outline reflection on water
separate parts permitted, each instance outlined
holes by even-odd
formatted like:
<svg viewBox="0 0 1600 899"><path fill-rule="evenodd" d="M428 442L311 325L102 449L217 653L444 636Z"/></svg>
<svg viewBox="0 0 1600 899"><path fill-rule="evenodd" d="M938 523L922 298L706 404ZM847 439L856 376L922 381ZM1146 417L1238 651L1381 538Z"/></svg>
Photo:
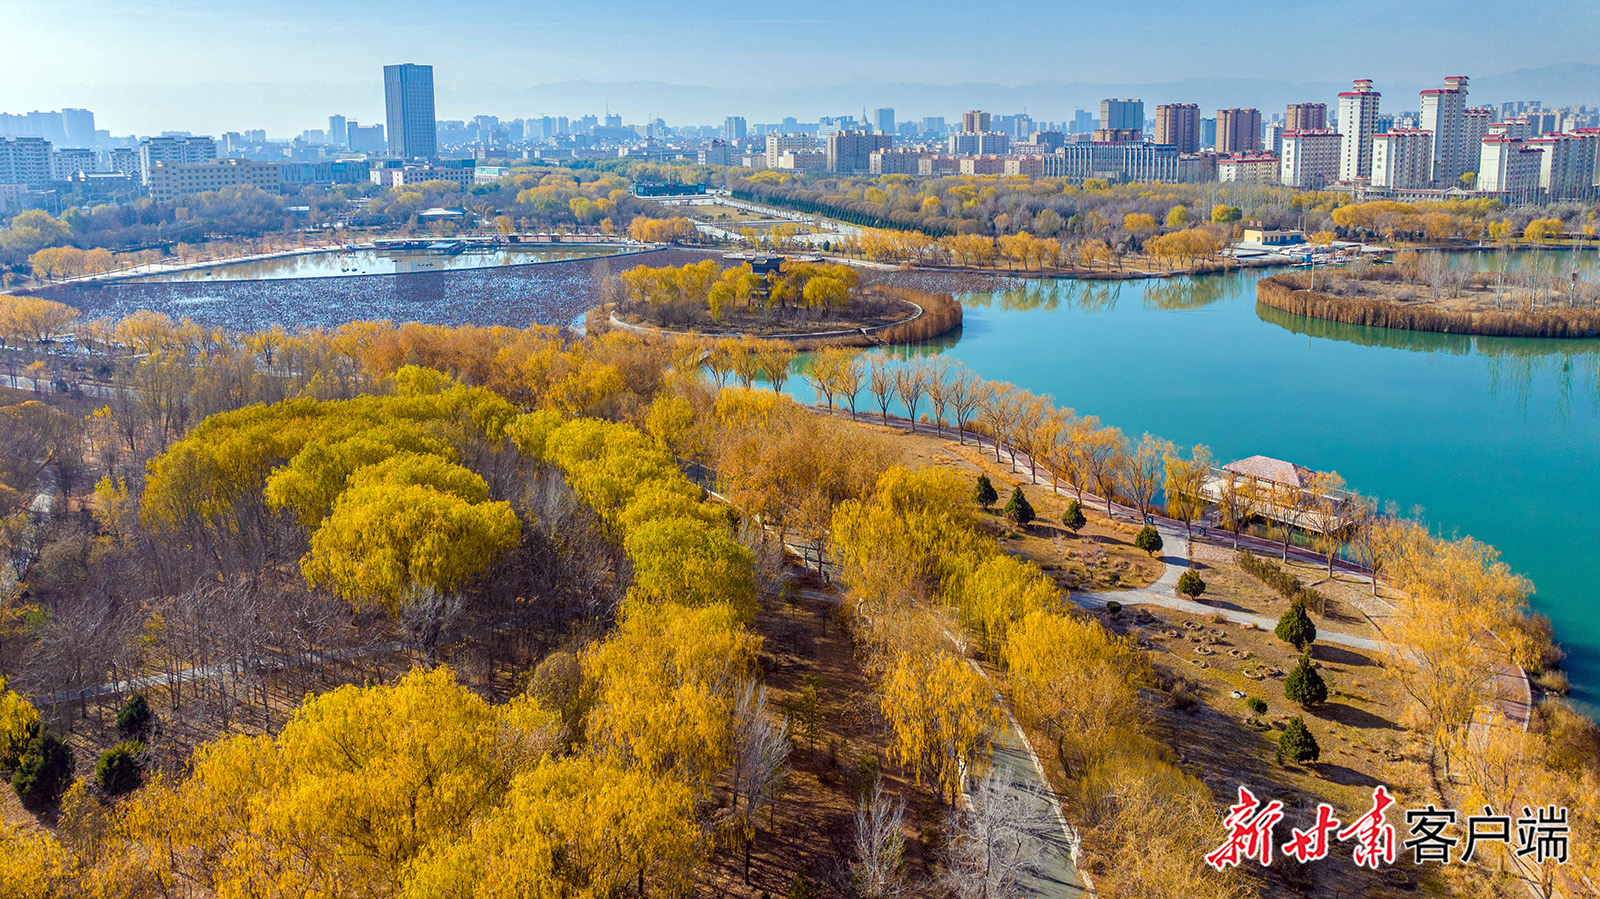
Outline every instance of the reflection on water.
<svg viewBox="0 0 1600 899"><path fill-rule="evenodd" d="M1086 312L1104 312L1113 310L1122 297L1137 294L1148 308L1163 310L1189 310L1202 308L1232 296L1246 283L1253 284L1256 276L1252 274L1236 274L1132 280L1082 280L1048 279L1024 280L1012 287L992 292L963 293L958 297L964 305L1010 312L1039 310L1050 311L1066 310Z"/></svg>
<svg viewBox="0 0 1600 899"><path fill-rule="evenodd" d="M414 274L500 267L589 258L626 252L624 247L603 245L574 245L568 246L514 247L471 249L454 255L418 250L383 250L323 251L254 261L227 263L193 269L142 276L134 280L161 282L234 281L345 277L365 275Z"/></svg>

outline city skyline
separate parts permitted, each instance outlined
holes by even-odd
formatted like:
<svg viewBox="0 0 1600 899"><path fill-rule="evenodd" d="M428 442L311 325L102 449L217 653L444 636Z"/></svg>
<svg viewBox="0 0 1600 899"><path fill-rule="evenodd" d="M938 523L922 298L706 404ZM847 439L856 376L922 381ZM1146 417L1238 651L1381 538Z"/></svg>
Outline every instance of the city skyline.
<svg viewBox="0 0 1600 899"><path fill-rule="evenodd" d="M1363 1L1331 13L1299 11L1300 22L1327 38L1309 46L1280 39L1276 24L1191 17L1177 30L1171 5L1144 0L1112 10L1056 10L1002 2L995 15L1025 16L1030 26L1006 38L1008 52L1050 61L1024 70L995 67L993 52L974 52L969 28L956 17L920 16L883 20L896 36L862 54L851 40L839 41L837 21L861 22L860 5L834 10L829 2L792 18L662 19L659 12L628 1L600 13L492 0L437 26L412 28L408 1L383 7L392 15L374 16L372 3L325 8L294 0L266 10L234 2L137 4L93 0L74 6L72 18L13 0L0 0L0 16L14 32L0 61L0 111L92 107L112 133L211 132L263 127L274 133L296 133L339 111L366 122L382 119L383 93L369 73L400 57L436 66L440 120L490 113L506 117L598 111L607 101L633 123L653 118L712 123L737 114L751 121L822 114L841 108L895 107L900 116L951 115L973 106L1026 109L1037 118L1063 118L1105 96L1144 94L1145 103L1179 102L1270 107L1300 100L1325 101L1352 77L1370 78L1400 96L1460 69L1489 91L1520 70L1578 66L1582 69L1533 77L1542 86L1579 92L1600 72L1600 8L1572 10L1570 27L1534 34L1534 22L1507 21L1484 35L1461 4L1417 3L1398 11ZM1448 9L1433 40L1423 45L1398 40L1404 24ZM1498 51L1525 31L1538 55L1508 60ZM1361 10L1369 7L1395 26L1375 33ZM1318 92L1279 97L1274 86L1315 88ZM684 40L717 52L671 53ZM328 109L307 109L306 96L317 97ZM786 42L773 54L772 35L781 32ZM531 39L511 39L524 21ZM1212 99L1230 84L1245 90ZM1116 42L1081 36L1116 33ZM796 103L813 96L815 109ZM1546 102L1575 102L1552 94Z"/></svg>

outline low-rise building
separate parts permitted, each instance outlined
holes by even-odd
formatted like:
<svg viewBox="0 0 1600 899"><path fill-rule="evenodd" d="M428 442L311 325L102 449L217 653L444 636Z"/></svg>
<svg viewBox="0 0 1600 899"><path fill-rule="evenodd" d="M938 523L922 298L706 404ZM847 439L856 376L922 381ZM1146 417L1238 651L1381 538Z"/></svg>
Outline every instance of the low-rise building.
<svg viewBox="0 0 1600 899"><path fill-rule="evenodd" d="M1177 181L1181 183L1195 183L1217 181L1217 166L1219 158L1215 153L1185 153L1178 156Z"/></svg>
<svg viewBox="0 0 1600 899"><path fill-rule="evenodd" d="M464 189L474 184L475 170L472 160L452 160L429 164L400 164L396 161L387 161L382 165L374 165L370 171L370 180L381 186L392 187L438 180L454 182Z"/></svg>
<svg viewBox="0 0 1600 899"><path fill-rule="evenodd" d="M216 140L209 137L157 137L143 140L138 147L139 169L139 179L146 188L151 187L153 167L158 164L177 165L203 163L218 159Z"/></svg>
<svg viewBox="0 0 1600 899"><path fill-rule="evenodd" d="M1248 185L1278 185L1281 171L1281 160L1276 156L1268 154L1231 156L1219 159L1217 166L1218 181L1223 182L1236 183Z"/></svg>
<svg viewBox="0 0 1600 899"><path fill-rule="evenodd" d="M1042 176L1082 181L1093 177L1114 182L1176 182L1178 178L1178 162L1180 155L1176 146L1141 142L1127 142L1111 143L1091 142L1066 145L1055 153L1042 157Z"/></svg>
<svg viewBox="0 0 1600 899"><path fill-rule="evenodd" d="M705 165L728 166L732 158L731 151L728 143L719 140L715 140L697 152L697 164ZM740 120L742 130L742 120Z"/></svg>
<svg viewBox="0 0 1600 899"><path fill-rule="evenodd" d="M816 149L816 139L814 135L806 133L770 133L766 135L765 156L765 166L770 169L778 169L781 156L786 152L795 151L811 151Z"/></svg>
<svg viewBox="0 0 1600 899"><path fill-rule="evenodd" d="M814 150L791 150L781 154L775 167L780 170L805 171L823 171L827 169L828 161L827 155L824 151Z"/></svg>
<svg viewBox="0 0 1600 899"><path fill-rule="evenodd" d="M921 176L929 176L953 174L958 174L960 170L959 157L943 155L924 156L918 160L918 169L917 174Z"/></svg>
<svg viewBox="0 0 1600 899"><path fill-rule="evenodd" d="M152 199L161 202L169 202L201 193L236 186L253 186L265 191L277 192L281 186L278 164L245 159L225 159L194 163L177 163L155 162L146 173L146 184Z"/></svg>
<svg viewBox="0 0 1600 899"><path fill-rule="evenodd" d="M960 173L964 175L991 175L1006 174L1006 157L992 154L981 156L966 156L960 157L959 166Z"/></svg>
<svg viewBox="0 0 1600 899"><path fill-rule="evenodd" d="M1003 174L1017 176L1042 177L1044 170L1044 154L1026 154L1002 158L1004 159Z"/></svg>
<svg viewBox="0 0 1600 899"><path fill-rule="evenodd" d="M919 175L919 164L926 154L912 150L877 150L869 155L869 172L874 175L895 174Z"/></svg>
<svg viewBox="0 0 1600 899"><path fill-rule="evenodd" d="M370 181L370 161L363 160L339 160L320 162L295 162L279 163L279 177L282 184L288 186L299 186L325 184L352 184Z"/></svg>
<svg viewBox="0 0 1600 899"><path fill-rule="evenodd" d="M947 152L953 156L1003 155L1009 154L1011 147L1011 137L1003 132L993 131L971 132L962 131L952 135L947 140Z"/></svg>

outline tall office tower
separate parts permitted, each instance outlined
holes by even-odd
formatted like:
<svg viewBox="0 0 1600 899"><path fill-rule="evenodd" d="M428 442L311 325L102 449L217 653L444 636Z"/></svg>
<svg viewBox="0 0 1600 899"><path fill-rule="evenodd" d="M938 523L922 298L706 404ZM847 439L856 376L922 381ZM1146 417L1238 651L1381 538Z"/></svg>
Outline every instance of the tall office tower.
<svg viewBox="0 0 1600 899"><path fill-rule="evenodd" d="M1260 151L1262 131L1259 110L1254 108L1231 108L1218 110L1216 126L1216 148L1219 153L1228 154L1243 154Z"/></svg>
<svg viewBox="0 0 1600 899"><path fill-rule="evenodd" d="M1466 136L1465 107L1468 79L1464 76L1453 76L1445 79L1445 89L1424 90L1421 95L1420 127L1435 135L1430 179L1435 188L1447 188L1457 186L1460 176L1469 169L1464 141Z"/></svg>
<svg viewBox="0 0 1600 899"><path fill-rule="evenodd" d="M985 132L991 130L991 114L977 110L971 110L962 115L962 131L968 133Z"/></svg>
<svg viewBox="0 0 1600 899"><path fill-rule="evenodd" d="M387 130L389 155L405 158L434 158L437 154L437 126L435 114L433 71L432 66L409 64L384 66Z"/></svg>
<svg viewBox="0 0 1600 899"><path fill-rule="evenodd" d="M1327 104L1306 102L1288 105L1284 125L1284 131L1319 131L1327 129Z"/></svg>
<svg viewBox="0 0 1600 899"><path fill-rule="evenodd" d="M62 108L61 113L66 140L73 147L87 148L95 143L95 125L93 112L86 109Z"/></svg>
<svg viewBox="0 0 1600 899"><path fill-rule="evenodd" d="M1172 145L1177 147L1180 153L1194 153L1198 151L1200 140L1200 118L1197 104L1163 104L1156 107L1154 140L1156 144Z"/></svg>
<svg viewBox="0 0 1600 899"><path fill-rule="evenodd" d="M895 110L891 108L879 108L874 111L872 119L873 130L886 134L895 134Z"/></svg>
<svg viewBox="0 0 1600 899"><path fill-rule="evenodd" d="M727 141L741 140L747 138L747 123L744 117L728 116L725 120L723 131L723 139Z"/></svg>
<svg viewBox="0 0 1600 899"><path fill-rule="evenodd" d="M920 122L920 132L924 134L931 134L938 137L943 137L947 131L945 119L942 117L923 117Z"/></svg>
<svg viewBox="0 0 1600 899"><path fill-rule="evenodd" d="M329 117L327 134L329 144L336 146L348 146L348 121L345 116L336 114Z"/></svg>
<svg viewBox="0 0 1600 899"><path fill-rule="evenodd" d="M1353 89L1339 93L1339 128L1343 136L1343 145L1341 149L1340 180L1349 181L1359 178L1370 178L1372 173L1372 136L1379 132L1379 109L1381 93L1373 89L1373 82L1369 79L1358 79L1353 82Z"/></svg>
<svg viewBox="0 0 1600 899"><path fill-rule="evenodd" d="M1104 131L1142 131L1144 124L1143 100L1137 99L1103 99L1100 105L1099 128Z"/></svg>
<svg viewBox="0 0 1600 899"><path fill-rule="evenodd" d="M1216 145L1217 131L1217 120L1213 118L1201 118L1200 123L1200 143L1201 147L1215 150Z"/></svg>

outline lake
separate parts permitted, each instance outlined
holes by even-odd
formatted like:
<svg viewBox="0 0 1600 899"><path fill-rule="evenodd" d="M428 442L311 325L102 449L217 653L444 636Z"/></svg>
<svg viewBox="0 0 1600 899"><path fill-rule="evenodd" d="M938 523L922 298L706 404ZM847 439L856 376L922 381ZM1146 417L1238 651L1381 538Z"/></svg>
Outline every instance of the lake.
<svg viewBox="0 0 1600 899"><path fill-rule="evenodd" d="M214 265L140 276L133 280L149 282L201 282L314 278L334 278L367 275L423 274L585 259L627 252L628 248L612 245L556 245L532 247L517 246L486 248L470 248L454 255L420 250L361 249L348 251L327 251Z"/></svg>
<svg viewBox="0 0 1600 899"><path fill-rule="evenodd" d="M1472 536L1497 546L1511 567L1534 580L1534 608L1550 617L1568 658L1575 697L1594 712L1600 703L1600 613L1592 580L1600 569L1600 342L1468 337L1338 325L1256 307L1254 284L1264 271L1225 275L1127 282L1030 281L1010 290L962 295L966 321L960 334L919 347L886 350L897 355L938 352L962 361L987 378L1011 382L1137 436L1148 431L1185 446L1204 442L1222 462L1259 453L1338 473L1356 490L1422 513L1435 530ZM1565 273L1575 258L1554 252L1555 260L1520 259L1513 264ZM1456 256L1457 265L1493 267L1492 253ZM1578 264L1582 278L1600 274L1591 250ZM808 401L810 388L796 378L791 389Z"/></svg>

